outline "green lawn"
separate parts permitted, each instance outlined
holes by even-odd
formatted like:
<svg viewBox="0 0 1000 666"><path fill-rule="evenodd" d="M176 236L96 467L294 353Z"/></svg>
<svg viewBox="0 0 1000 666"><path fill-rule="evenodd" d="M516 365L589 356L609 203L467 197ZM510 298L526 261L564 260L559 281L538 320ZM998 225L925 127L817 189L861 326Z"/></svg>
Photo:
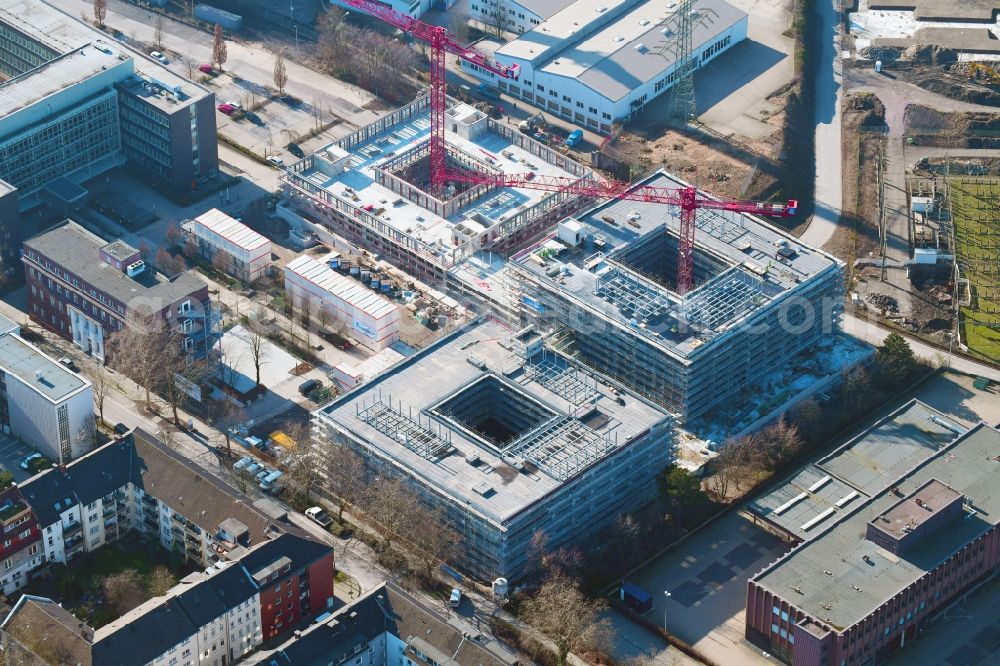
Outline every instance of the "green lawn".
<svg viewBox="0 0 1000 666"><path fill-rule="evenodd" d="M166 565L179 579L194 570L189 566L184 565L182 559L166 550L158 542L144 541L133 535L126 535L122 540L85 554L67 566L56 564L49 565L50 577L34 581L18 592L51 598L59 602L79 619L86 622L95 629L116 619L119 615L106 604L101 586L103 578L128 569L134 569L144 581L155 566ZM151 598L153 594L147 594L146 599ZM10 602L16 602L17 594Z"/></svg>
<svg viewBox="0 0 1000 666"><path fill-rule="evenodd" d="M949 186L955 225L956 247L961 277L968 279L971 293L970 305L961 307L959 315L963 342L974 352L993 361L1000 361L1000 180L976 179L951 179Z"/></svg>

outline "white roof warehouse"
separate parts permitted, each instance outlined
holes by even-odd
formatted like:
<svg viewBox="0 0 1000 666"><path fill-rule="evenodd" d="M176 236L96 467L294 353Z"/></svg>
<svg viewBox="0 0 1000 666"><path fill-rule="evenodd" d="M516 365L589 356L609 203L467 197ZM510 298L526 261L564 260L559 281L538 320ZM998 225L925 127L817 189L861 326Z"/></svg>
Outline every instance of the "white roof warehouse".
<svg viewBox="0 0 1000 666"><path fill-rule="evenodd" d="M672 86L676 62L671 53L660 53L670 34L663 22L670 16L661 2L654 0L577 0L516 39L494 50L497 60L506 64L521 64L521 75L519 81L505 81L464 62L461 66L481 78L493 82L503 91L592 130L608 132L613 121L626 118ZM692 56L699 68L747 36L748 15L723 0L701 0L695 4ZM479 48L490 50L483 42Z"/></svg>

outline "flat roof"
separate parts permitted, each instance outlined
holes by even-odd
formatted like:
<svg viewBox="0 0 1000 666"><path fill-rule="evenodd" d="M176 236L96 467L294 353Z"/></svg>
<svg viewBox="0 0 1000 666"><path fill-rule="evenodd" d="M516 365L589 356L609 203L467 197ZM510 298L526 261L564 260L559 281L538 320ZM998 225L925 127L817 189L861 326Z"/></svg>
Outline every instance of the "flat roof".
<svg viewBox="0 0 1000 666"><path fill-rule="evenodd" d="M544 20L572 5L577 0L516 0L516 3Z"/></svg>
<svg viewBox="0 0 1000 666"><path fill-rule="evenodd" d="M914 399L896 410L825 457L801 469L779 487L747 504L746 509L801 540L814 538L846 516L863 502L889 489L912 469L936 455L967 430L941 413Z"/></svg>
<svg viewBox="0 0 1000 666"><path fill-rule="evenodd" d="M194 218L195 222L241 249L249 251L270 245L270 241L262 235L220 210L214 208Z"/></svg>
<svg viewBox="0 0 1000 666"><path fill-rule="evenodd" d="M904 498L884 513L880 519L876 518L871 521L877 525L879 529L899 539L928 521L947 507L962 497L961 493L936 479L932 479L911 494Z"/></svg>
<svg viewBox="0 0 1000 666"><path fill-rule="evenodd" d="M210 95L214 94L207 88L195 83L176 74L148 56L142 53L142 57L134 57L135 74L119 83L122 89L156 107L167 114L173 114Z"/></svg>
<svg viewBox="0 0 1000 666"><path fill-rule="evenodd" d="M0 20L31 39L61 54L74 50L94 40L95 30L73 17L46 3L35 0L0 0Z"/></svg>
<svg viewBox="0 0 1000 666"><path fill-rule="evenodd" d="M669 417L666 411L626 392L622 405L608 392L606 382L571 374L565 375L550 382L528 374L520 359L507 349L514 332L493 319L479 319L401 362L359 388L344 395L313 414L345 430L437 490L498 523L508 520L567 483L532 465L518 472L490 447L464 429L430 411L458 391L480 381L496 381L502 391L516 391L582 437L590 431L613 440L615 447L598 457L598 461L623 449L638 435ZM436 435L452 452L437 459L425 457L396 437L384 433L364 420L362 411L380 400L400 409L411 421L419 419L420 433ZM589 381L585 408L552 390L564 391L575 382ZM578 409L581 419L563 417ZM587 468L588 464L576 470L570 480ZM513 449L518 439L506 444Z"/></svg>
<svg viewBox="0 0 1000 666"><path fill-rule="evenodd" d="M326 264L306 255L300 255L286 264L284 269L312 283L322 290L348 303L352 306L376 319L378 319L398 310L396 305L359 281L336 272Z"/></svg>
<svg viewBox="0 0 1000 666"><path fill-rule="evenodd" d="M55 263L111 296L127 306L135 298L159 299L161 306L165 306L206 287L205 283L191 271L185 271L171 280L153 271L151 267L135 278L129 276L110 265L100 260L100 249L106 246L107 242L74 222L68 221L61 225L26 240L23 245L42 254Z"/></svg>
<svg viewBox="0 0 1000 666"><path fill-rule="evenodd" d="M9 334L0 336L0 365L6 374L18 377L22 383L30 387L51 401L58 402L80 391L90 385L89 381L65 367L16 335Z"/></svg>
<svg viewBox="0 0 1000 666"><path fill-rule="evenodd" d="M553 194L538 190L518 188L498 188L461 208L454 214L446 218L411 201L376 181L375 169L391 159L416 148L430 139L429 110L425 109L354 146L347 151L335 142L315 152L321 156L331 150L335 156L350 154L349 168L337 175L328 175L314 165L298 174L313 185L326 191L340 204L348 208L383 209L377 220L396 231L412 237L444 256L453 245L453 229L477 216L492 226L540 202ZM564 177L574 177L570 173L517 146L498 134L488 130L470 140L448 130L447 139L450 151L457 149L477 159L489 162L493 168L510 175L534 172L538 175ZM457 113L464 105L453 105L448 112Z"/></svg>
<svg viewBox="0 0 1000 666"><path fill-rule="evenodd" d="M614 256L663 232L664 224L675 239L679 233L679 211L655 202L609 200L574 218L581 223L588 247L570 247L557 240L557 231L511 257L519 267L552 284L553 288L646 337L683 359L705 351L706 344L720 334L748 320L768 304L800 288L803 283L843 263L831 255L808 246L763 219L748 214L704 209L697 212L695 247L730 268L683 296L631 270ZM682 188L690 184L661 170L634 184L665 188ZM629 299L655 305L659 313L656 323L633 322ZM622 290L605 289L603 285L619 276ZM556 282L549 274L554 268L561 271ZM629 294L627 300L612 295L623 290ZM678 325L681 318L687 322L686 326Z"/></svg>
<svg viewBox="0 0 1000 666"><path fill-rule="evenodd" d="M642 84L654 78L673 66L673 54L661 51L666 38L663 24L677 9L670 10L656 0L637 1L633 0L577 0L520 37L497 50L496 55L499 59L514 57L530 61L536 71L578 80L611 100L620 99ZM723 0L698 0L693 10L703 17L696 22L692 35L692 45L697 48L746 18L747 14Z"/></svg>
<svg viewBox="0 0 1000 666"><path fill-rule="evenodd" d="M129 57L122 61L118 57L119 49L108 48L110 53L88 44L66 53L47 63L0 84L0 119L30 106L56 93L94 77L103 75L106 71L119 68L131 71L132 67ZM94 94L100 91L95 89Z"/></svg>
<svg viewBox="0 0 1000 666"><path fill-rule="evenodd" d="M898 481L898 494L886 491L858 506L851 515L817 538L802 543L752 579L758 585L769 590L838 633L857 623L961 548L995 526L1000 516L1000 484L995 483L1000 471L1000 431L980 423ZM942 526L898 557L865 538L868 522L890 510L903 497L911 496L933 479L965 496L970 503L963 510L964 516Z"/></svg>

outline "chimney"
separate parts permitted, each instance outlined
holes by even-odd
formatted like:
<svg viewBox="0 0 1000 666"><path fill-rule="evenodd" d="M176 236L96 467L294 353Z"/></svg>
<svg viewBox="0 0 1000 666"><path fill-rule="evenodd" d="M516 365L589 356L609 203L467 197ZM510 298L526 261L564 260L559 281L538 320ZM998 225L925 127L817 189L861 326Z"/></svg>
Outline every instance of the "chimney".
<svg viewBox="0 0 1000 666"><path fill-rule="evenodd" d="M39 369L35 371L35 375L36 381L41 382L43 381L44 377L43 371Z"/></svg>

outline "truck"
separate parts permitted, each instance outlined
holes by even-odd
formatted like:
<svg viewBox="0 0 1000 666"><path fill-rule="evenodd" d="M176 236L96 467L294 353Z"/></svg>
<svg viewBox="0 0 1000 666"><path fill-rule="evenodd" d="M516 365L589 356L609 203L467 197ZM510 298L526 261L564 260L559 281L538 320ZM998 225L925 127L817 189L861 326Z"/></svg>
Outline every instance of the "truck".
<svg viewBox="0 0 1000 666"><path fill-rule="evenodd" d="M583 138L583 131L579 129L576 129L568 135L565 141L566 145L570 147L576 146Z"/></svg>
<svg viewBox="0 0 1000 666"><path fill-rule="evenodd" d="M521 132L529 135L534 132L539 128L546 128L547 124L542 114L540 112L520 122L518 126Z"/></svg>
<svg viewBox="0 0 1000 666"><path fill-rule="evenodd" d="M643 614L652 609L653 605L652 597L644 590L637 585L627 582L623 582L620 591L620 600L631 609L639 614Z"/></svg>
<svg viewBox="0 0 1000 666"><path fill-rule="evenodd" d="M497 88L482 81L477 87L477 92L482 96L491 99L500 99L500 93Z"/></svg>

